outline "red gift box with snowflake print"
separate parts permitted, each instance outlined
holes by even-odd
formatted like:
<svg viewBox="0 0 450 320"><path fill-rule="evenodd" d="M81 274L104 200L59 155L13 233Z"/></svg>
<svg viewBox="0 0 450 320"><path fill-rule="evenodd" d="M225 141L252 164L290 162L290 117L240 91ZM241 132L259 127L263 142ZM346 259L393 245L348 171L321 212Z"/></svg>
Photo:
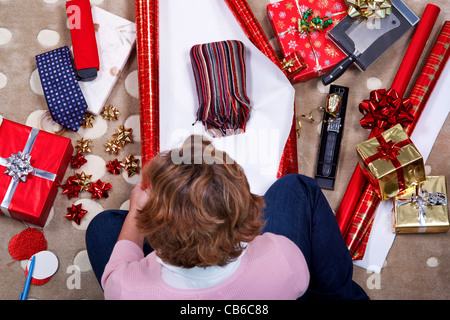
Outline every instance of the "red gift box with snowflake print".
<svg viewBox="0 0 450 320"><path fill-rule="evenodd" d="M324 75L339 62L347 56L325 36L327 32L346 16L347 12L344 0L284 0L267 5L267 13L273 29L276 35L284 57L291 55L295 51L299 52L304 59L307 68L301 72L290 78L292 83L296 83L309 80Z"/></svg>

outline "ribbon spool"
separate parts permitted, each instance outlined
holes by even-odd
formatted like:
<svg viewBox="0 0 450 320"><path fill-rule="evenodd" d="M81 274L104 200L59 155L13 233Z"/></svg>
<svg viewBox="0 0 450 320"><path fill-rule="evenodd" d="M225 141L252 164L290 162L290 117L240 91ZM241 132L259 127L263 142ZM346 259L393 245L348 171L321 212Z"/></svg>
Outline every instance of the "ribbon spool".
<svg viewBox="0 0 450 320"><path fill-rule="evenodd" d="M61 135L66 131L66 128L59 124L54 121L51 116L50 111L47 111L42 114L39 124L39 129L45 131L49 132L54 134Z"/></svg>
<svg viewBox="0 0 450 320"><path fill-rule="evenodd" d="M48 282L57 271L59 266L58 259L54 253L50 251L45 250L37 253L33 256L36 256L36 260L32 275L31 284L34 285L42 285ZM25 272L25 278L28 274L29 265L30 267L31 257L26 265Z"/></svg>

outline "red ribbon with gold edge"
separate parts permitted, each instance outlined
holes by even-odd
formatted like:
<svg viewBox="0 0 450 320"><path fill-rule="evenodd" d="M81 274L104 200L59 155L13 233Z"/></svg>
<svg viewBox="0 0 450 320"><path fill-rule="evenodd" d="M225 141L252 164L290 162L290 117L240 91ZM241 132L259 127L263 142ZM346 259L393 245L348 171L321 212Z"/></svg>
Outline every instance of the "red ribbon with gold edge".
<svg viewBox="0 0 450 320"><path fill-rule="evenodd" d="M446 21L443 26L423 67L411 91L410 98L412 105L411 112L414 117L414 121L404 128L407 134L411 135L430 96L450 56L450 21ZM362 194L361 198L356 207L354 216L344 237L347 244L350 250L353 260L363 259L372 226L374 216L380 200L372 187L368 184Z"/></svg>
<svg viewBox="0 0 450 320"><path fill-rule="evenodd" d="M149 161L160 151L159 109L159 29L158 24L159 0L135 0L137 39L137 46L140 114L141 132L141 153L143 165ZM249 6L245 0L224 0L241 26L246 35L254 45L284 72L281 63ZM291 173L298 173L298 170L295 117L293 117L291 132L286 143L282 156L278 172L278 177Z"/></svg>

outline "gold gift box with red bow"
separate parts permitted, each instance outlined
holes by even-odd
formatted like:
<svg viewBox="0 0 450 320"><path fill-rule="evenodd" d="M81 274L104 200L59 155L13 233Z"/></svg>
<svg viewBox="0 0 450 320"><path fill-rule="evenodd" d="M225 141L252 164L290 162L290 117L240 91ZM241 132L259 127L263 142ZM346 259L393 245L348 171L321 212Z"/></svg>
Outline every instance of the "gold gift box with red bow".
<svg viewBox="0 0 450 320"><path fill-rule="evenodd" d="M375 136L356 146L358 156L359 164L365 176L373 186L377 194L383 201L393 197L410 187L426 180L423 158L400 124L399 124Z"/></svg>

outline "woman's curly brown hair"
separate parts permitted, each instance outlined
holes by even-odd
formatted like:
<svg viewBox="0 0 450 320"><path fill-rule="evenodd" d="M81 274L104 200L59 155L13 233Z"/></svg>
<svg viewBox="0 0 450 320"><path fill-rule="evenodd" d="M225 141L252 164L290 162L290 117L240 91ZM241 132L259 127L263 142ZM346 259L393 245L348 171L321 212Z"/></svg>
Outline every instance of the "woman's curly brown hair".
<svg viewBox="0 0 450 320"><path fill-rule="evenodd" d="M150 198L144 207L137 214L137 225L139 230L146 238L159 257L166 263L186 268L214 266L223 266L237 258L243 251L243 243L248 243L261 233L264 223L262 218L264 203L262 197L252 194L244 170L224 152L216 150L208 140L201 136L192 135L186 140L181 148L158 154L144 168L144 184L148 186Z"/></svg>

